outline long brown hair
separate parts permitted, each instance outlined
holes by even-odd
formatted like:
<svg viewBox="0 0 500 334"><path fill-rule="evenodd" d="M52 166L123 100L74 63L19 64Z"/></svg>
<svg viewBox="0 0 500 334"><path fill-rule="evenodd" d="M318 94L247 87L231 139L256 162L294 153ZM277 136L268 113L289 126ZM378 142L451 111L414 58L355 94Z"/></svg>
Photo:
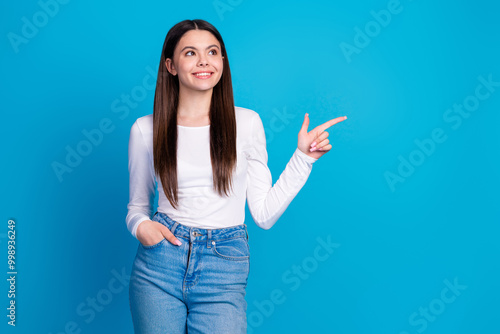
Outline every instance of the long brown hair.
<svg viewBox="0 0 500 334"><path fill-rule="evenodd" d="M156 173L160 178L165 195L173 207L177 209L178 201L177 160L177 113L179 102L179 85L178 76L174 76L166 69L165 60L169 58L173 59L174 50L182 36L189 30L205 30L211 32L217 39L221 46L221 56L223 56L223 73L218 83L213 88L209 113L210 124L210 154L213 173L213 189L221 195L228 195L229 188L232 187L232 179L233 169L236 165L237 156L236 147L236 121L231 76L228 58L223 40L217 29L206 21L197 19L195 20L184 20L174 25L167 34L163 46L159 67L154 101L153 124L153 140L154 168Z"/></svg>

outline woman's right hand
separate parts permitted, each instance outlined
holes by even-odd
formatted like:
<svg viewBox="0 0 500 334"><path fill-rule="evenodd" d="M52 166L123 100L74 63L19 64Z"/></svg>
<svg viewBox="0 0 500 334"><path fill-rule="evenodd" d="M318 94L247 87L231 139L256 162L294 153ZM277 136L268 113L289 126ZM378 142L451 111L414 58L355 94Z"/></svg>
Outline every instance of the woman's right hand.
<svg viewBox="0 0 500 334"><path fill-rule="evenodd" d="M179 246L182 244L171 232L168 227L158 222L150 220L145 220L139 224L136 232L137 238L143 246L150 246L158 243L164 239L166 239L173 244Z"/></svg>

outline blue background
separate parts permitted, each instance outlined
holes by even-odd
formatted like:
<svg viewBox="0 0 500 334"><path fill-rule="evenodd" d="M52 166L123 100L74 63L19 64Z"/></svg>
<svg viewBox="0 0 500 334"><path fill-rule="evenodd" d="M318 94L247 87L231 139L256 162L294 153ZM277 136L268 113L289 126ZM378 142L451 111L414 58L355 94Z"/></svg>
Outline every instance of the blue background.
<svg viewBox="0 0 500 334"><path fill-rule="evenodd" d="M156 73L164 38L170 27L181 20L200 18L215 24L224 38L232 71L236 105L258 111L267 131L269 162L274 184L294 151L305 111L310 114L310 129L332 118L347 115L347 120L328 129L333 149L314 164L309 180L274 227L267 231L257 228L247 209L245 223L250 227L251 271L247 290L249 333L483 333L500 333L499 312L499 156L500 87L480 88L481 94L490 94L457 126L443 117L453 105L472 101L481 76L500 82L499 5L486 0L458 1L402 0L386 26L376 25L372 13L387 9L391 1L324 1L284 2L221 0L227 10L219 11L213 1L138 1L74 1L44 10L38 1L2 2L0 13L2 148L0 249L2 268L0 329L4 333L70 333L65 327L75 326L75 333L133 333L126 285L111 294L108 285L118 271L129 274L138 244L125 227L128 194L127 150L130 127L137 118L152 112L154 90L142 87L150 67ZM7 325L7 220L16 220L17 237L16 328ZM103 118L111 120L112 128L73 169L58 178L52 164L65 164L66 154L87 139L82 131L96 129ZM368 44L346 58L340 45L355 45L357 30L371 29ZM446 139L424 155L414 141L428 141L434 129L441 129ZM415 168L391 187L386 178L388 172L397 175L402 161L412 159ZM324 262L313 258L320 238L338 244ZM11 41L13 34L22 36L23 25L38 19L39 29L17 47ZM91 317L89 300L109 297ZM121 95L136 95L133 107L124 108ZM269 302L272 292L282 291L284 303ZM446 289L446 281L461 285L455 295ZM293 266L306 267L308 276L292 273ZM283 112L292 116L275 124ZM298 285L293 285L283 277L293 278ZM119 105L128 113L116 112ZM419 313L429 309L427 318Z"/></svg>

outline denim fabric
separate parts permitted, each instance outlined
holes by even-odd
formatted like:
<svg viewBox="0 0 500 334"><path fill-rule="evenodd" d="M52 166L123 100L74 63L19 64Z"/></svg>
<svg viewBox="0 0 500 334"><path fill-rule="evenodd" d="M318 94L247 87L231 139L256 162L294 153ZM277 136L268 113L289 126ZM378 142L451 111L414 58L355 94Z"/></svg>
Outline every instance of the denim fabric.
<svg viewBox="0 0 500 334"><path fill-rule="evenodd" d="M247 321L246 316L247 304L245 299L247 282L250 268L250 253L247 228L245 224L219 229L204 229L186 226L175 221L165 214L157 211L152 219L167 226L174 235L182 242L181 246L174 245L165 239L154 245L146 246L139 243L130 278L129 291L130 306L135 333L152 334L162 333L183 334L187 333L194 334L202 333L235 334L247 333Z"/></svg>

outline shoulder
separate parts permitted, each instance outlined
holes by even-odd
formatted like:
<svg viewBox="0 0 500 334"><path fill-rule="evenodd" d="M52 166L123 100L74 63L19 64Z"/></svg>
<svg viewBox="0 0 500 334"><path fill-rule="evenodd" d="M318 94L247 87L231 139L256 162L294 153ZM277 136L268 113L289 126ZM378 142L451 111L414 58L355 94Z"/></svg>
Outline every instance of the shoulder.
<svg viewBox="0 0 500 334"><path fill-rule="evenodd" d="M243 146L245 151L248 151L248 155L252 155L251 151L255 148L252 147L257 143L265 143L265 133L263 123L261 119L259 114L255 111L247 108L239 107L235 107L238 131L238 140Z"/></svg>
<svg viewBox="0 0 500 334"><path fill-rule="evenodd" d="M246 127L251 126L256 119L260 119L260 115L255 111L247 108L239 107L235 106L235 111L236 115L237 123L242 125Z"/></svg>
<svg viewBox="0 0 500 334"><path fill-rule="evenodd" d="M236 117L241 119L244 120L249 120L255 117L258 117L259 115L256 111L246 108L235 106L235 109Z"/></svg>
<svg viewBox="0 0 500 334"><path fill-rule="evenodd" d="M153 131L153 114L149 114L138 118L136 120L132 126L131 131L138 131L143 135L147 136L148 135L152 135Z"/></svg>

